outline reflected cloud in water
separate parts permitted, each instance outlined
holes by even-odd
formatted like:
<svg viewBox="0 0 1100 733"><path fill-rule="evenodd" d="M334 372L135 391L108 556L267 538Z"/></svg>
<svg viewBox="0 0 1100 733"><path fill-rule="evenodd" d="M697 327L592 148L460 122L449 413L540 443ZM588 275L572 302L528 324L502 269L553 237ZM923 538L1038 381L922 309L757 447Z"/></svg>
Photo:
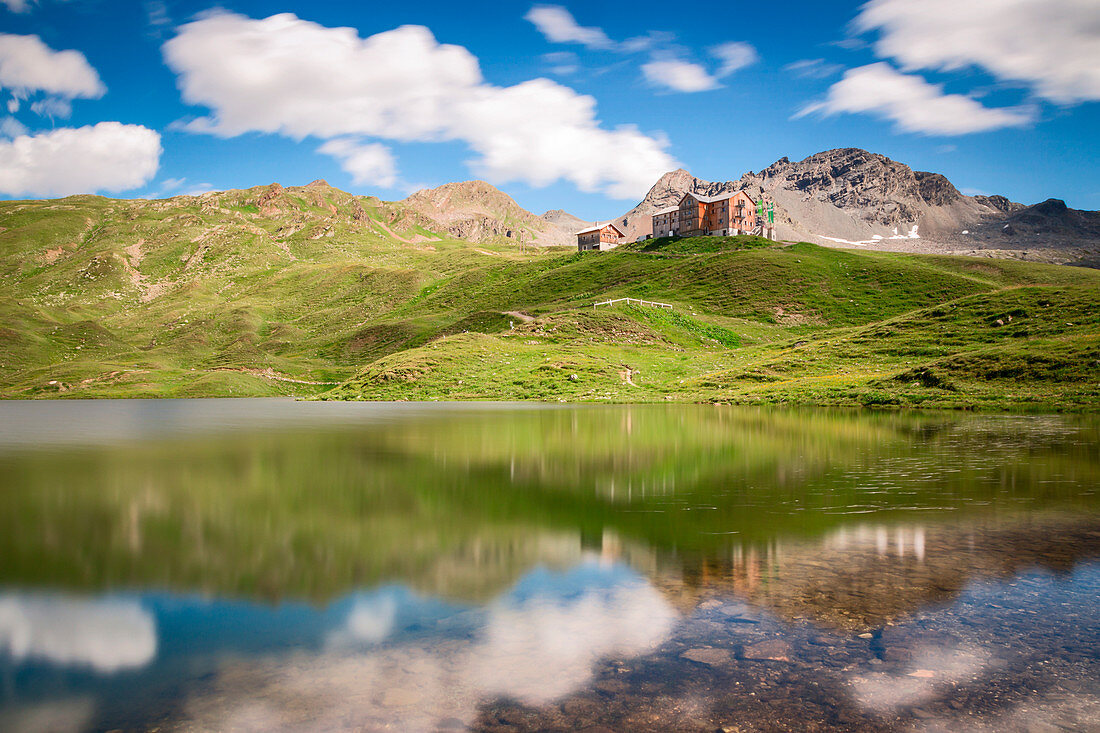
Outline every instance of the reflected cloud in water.
<svg viewBox="0 0 1100 733"><path fill-rule="evenodd" d="M119 598L84 599L60 595L7 593L0 595L0 648L18 662L25 660L45 662L59 666L86 667L102 674L140 668L154 661L157 649L157 634L153 616L135 600Z"/></svg>
<svg viewBox="0 0 1100 733"><path fill-rule="evenodd" d="M474 651L474 675L485 692L516 698L537 706L576 690L591 680L593 662L610 655L635 656L653 650L671 634L679 613L643 578L620 566L603 567L588 563L563 576L539 570L529 576L508 596L490 606L484 637Z"/></svg>
<svg viewBox="0 0 1100 733"><path fill-rule="evenodd" d="M915 650L911 662L904 668L895 673L875 673L855 677L851 683L854 697L864 708L878 713L891 712L931 700L946 689L963 683L989 671L997 663L994 657L987 649L970 645L934 646L924 645Z"/></svg>
<svg viewBox="0 0 1100 733"><path fill-rule="evenodd" d="M94 699L86 696L56 699L45 703L17 705L5 710L0 710L0 730L15 731L22 733L81 733L92 728L96 706Z"/></svg>
<svg viewBox="0 0 1100 733"><path fill-rule="evenodd" d="M342 625L329 636L325 649L317 654L301 653L273 661L231 662L222 669L211 687L187 701L187 724L203 728L227 725L240 730L340 729L346 727L397 724L404 730L433 730L448 720L471 724L483 703L500 696L539 706L580 690L591 681L594 663L609 656L631 657L651 652L671 636L679 615L654 587L626 566L592 560L561 573L538 568L525 576L512 590L483 608L452 607L393 588L356 598ZM370 648L355 648L355 642L366 642Z"/></svg>

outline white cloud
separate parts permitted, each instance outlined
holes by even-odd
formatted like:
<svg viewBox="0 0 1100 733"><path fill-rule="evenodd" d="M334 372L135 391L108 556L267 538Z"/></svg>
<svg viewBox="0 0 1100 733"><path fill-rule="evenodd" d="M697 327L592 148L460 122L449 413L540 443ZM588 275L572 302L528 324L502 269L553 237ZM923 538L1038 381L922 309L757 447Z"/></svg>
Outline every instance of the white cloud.
<svg viewBox="0 0 1100 733"><path fill-rule="evenodd" d="M886 63L880 62L847 71L841 80L831 86L824 100L804 107L795 117L817 112L827 116L843 113L866 113L893 121L899 131L938 135L959 135L1005 128L1026 126L1034 120L1034 110L1027 108L988 108L968 97L956 94L945 94L941 86L928 83L921 77L899 73Z"/></svg>
<svg viewBox="0 0 1100 733"><path fill-rule="evenodd" d="M714 89L719 86L717 80L707 72L705 68L698 64L678 59L655 59L641 66L645 79L653 85L679 92L698 92Z"/></svg>
<svg viewBox="0 0 1100 733"><path fill-rule="evenodd" d="M89 600L56 596L5 594L0 597L0 650L16 659L43 659L58 665L89 667L100 672L111 672L145 666L155 658L157 643L154 619L150 613L133 600L101 599Z"/></svg>
<svg viewBox="0 0 1100 733"><path fill-rule="evenodd" d="M814 59L803 59L784 65L783 70L788 72L800 78L823 79L838 73L842 71L844 67L839 64L826 62L823 58L818 58Z"/></svg>
<svg viewBox="0 0 1100 733"><path fill-rule="evenodd" d="M328 141L318 148L318 152L333 156L341 162L342 169L351 174L354 182L359 185L373 184L386 188L392 188L397 182L395 160L389 148L379 143L361 143L352 138L337 138Z"/></svg>
<svg viewBox="0 0 1100 733"><path fill-rule="evenodd" d="M172 24L172 19L169 13L167 6L163 0L147 0L144 4L147 24L153 36L157 37L161 36L162 32Z"/></svg>
<svg viewBox="0 0 1100 733"><path fill-rule="evenodd" d="M550 71L555 74L564 76L573 74L580 70L579 60L576 54L572 52L552 52L543 55L542 60L551 65Z"/></svg>
<svg viewBox="0 0 1100 733"><path fill-rule="evenodd" d="M663 138L646 135L628 125L604 130L596 116L595 100L549 80L537 79L506 88L486 84L476 58L463 47L438 43L426 27L406 26L361 39L351 28L327 28L286 13L259 20L218 11L185 25L163 47L166 62L178 75L184 101L211 108L212 115L188 122L187 129L229 137L252 131L275 133L295 138L360 136L405 141L463 140L479 155L469 165L479 174L498 184L518 179L540 187L562 178L587 191L599 190L621 199L641 196L662 172L676 167Z"/></svg>
<svg viewBox="0 0 1100 733"><path fill-rule="evenodd" d="M562 6L550 5L535 5L524 17L536 27L549 41L557 43L577 43L593 49L610 49L616 45L601 28L580 26L570 12Z"/></svg>
<svg viewBox="0 0 1100 733"><path fill-rule="evenodd" d="M76 50L55 51L45 44L35 35L26 36L0 33L0 87L16 90L21 92L42 91L68 98L82 97L97 98L103 95L106 90L97 73L88 63L84 55Z"/></svg>
<svg viewBox="0 0 1100 733"><path fill-rule="evenodd" d="M0 119L0 137L13 138L18 136L27 134L28 130L26 126L13 117L9 116Z"/></svg>
<svg viewBox="0 0 1100 733"><path fill-rule="evenodd" d="M895 59L906 69L930 69L951 70L977 65L1002 80L1024 82L1039 96L1063 104L1100 99L1100 3L1092 0L948 0L870 0L855 20L856 29L882 31L873 48L878 55Z"/></svg>
<svg viewBox="0 0 1100 733"><path fill-rule="evenodd" d="M8 8L8 10L14 13L23 13L28 11L30 7L30 2L27 0L2 0L3 4Z"/></svg>
<svg viewBox="0 0 1100 733"><path fill-rule="evenodd" d="M717 70L712 75L703 65L671 56L658 54L641 67L644 77L651 85L673 91L687 93L711 90L721 86L718 80L756 62L759 58L756 51L751 45L741 42L728 42L710 48L708 52L720 62Z"/></svg>
<svg viewBox="0 0 1100 733"><path fill-rule="evenodd" d="M580 26L568 9L557 5L536 5L523 17L535 25L548 41L556 43L575 43L597 50L609 50L624 53L636 53L648 50L659 44L669 44L675 38L674 34L664 31L650 31L644 35L629 38L619 43L611 39L602 28Z"/></svg>
<svg viewBox="0 0 1100 733"><path fill-rule="evenodd" d="M139 125L128 125L117 122L102 122L95 125L76 128L61 128L31 136L21 135L11 140L0 140L0 193L11 195L59 196L97 191L117 192L141 186L153 177L158 167L161 150L159 133Z"/></svg>
<svg viewBox="0 0 1100 733"><path fill-rule="evenodd" d="M167 63L178 75L183 98L191 104L211 106L216 116L191 122L191 129L230 137L250 131L275 132L299 139L309 135L328 137L359 133L402 140L442 139L455 96L469 95L482 81L477 59L463 47L438 44L427 27L406 26L361 40L352 28L328 28L284 13L261 20L225 13L213 13L181 27L177 36L162 46Z"/></svg>
<svg viewBox="0 0 1100 733"><path fill-rule="evenodd" d="M58 97L47 97L33 102L30 107L31 111L39 115L48 117L65 119L72 115L72 105L70 101L66 99Z"/></svg>
<svg viewBox="0 0 1100 733"><path fill-rule="evenodd" d="M720 79L736 71L756 63L760 57L752 45L742 42L728 42L713 47L709 49L710 54L722 62L715 75Z"/></svg>

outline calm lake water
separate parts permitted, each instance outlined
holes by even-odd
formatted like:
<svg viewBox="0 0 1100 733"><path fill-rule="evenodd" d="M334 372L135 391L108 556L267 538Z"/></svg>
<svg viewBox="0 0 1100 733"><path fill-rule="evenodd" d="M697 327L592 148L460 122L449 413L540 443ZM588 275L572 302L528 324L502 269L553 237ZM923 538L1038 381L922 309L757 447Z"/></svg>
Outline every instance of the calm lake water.
<svg viewBox="0 0 1100 733"><path fill-rule="evenodd" d="M373 405L257 400L0 402L0 731L136 730L630 730L1099 730L1100 719L1100 418L772 411L706 406Z"/></svg>

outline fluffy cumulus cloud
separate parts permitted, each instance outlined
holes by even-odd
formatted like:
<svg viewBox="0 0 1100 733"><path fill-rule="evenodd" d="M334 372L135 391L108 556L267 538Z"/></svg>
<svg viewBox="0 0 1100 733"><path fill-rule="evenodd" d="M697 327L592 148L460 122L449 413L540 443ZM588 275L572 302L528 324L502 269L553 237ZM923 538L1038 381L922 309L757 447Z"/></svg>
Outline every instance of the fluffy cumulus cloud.
<svg viewBox="0 0 1100 733"><path fill-rule="evenodd" d="M116 122L102 122L95 125L76 128L61 128L33 135L19 135L10 140L0 140L0 193L11 195L60 196L93 191L117 192L134 188L151 180L158 168L161 149L159 133L139 125L129 125Z"/></svg>
<svg viewBox="0 0 1100 733"><path fill-rule="evenodd" d="M0 86L21 93L40 91L68 98L82 97L95 98L102 96L106 90L95 69L91 67L82 53L74 50L57 51L50 48L36 35L17 35L0 33Z"/></svg>
<svg viewBox="0 0 1100 733"><path fill-rule="evenodd" d="M865 5L855 22L859 31L880 30L874 49L879 56L893 58L906 69L927 69L950 70L977 65L1002 80L1026 83L1039 97L1066 104L1100 99L1100 4L1094 0L954 0L873 0Z"/></svg>
<svg viewBox="0 0 1100 733"><path fill-rule="evenodd" d="M485 83L477 59L463 47L438 43L427 27L405 26L361 39L351 28L328 28L285 13L260 20L217 11L185 25L162 47L167 64L176 72L184 101L212 109L211 115L190 121L187 129L229 137L252 131L275 133L299 139L309 136L325 139L369 137L402 141L463 141L479 155L470 164L477 173L496 183L518 180L541 186L565 178L587 191L601 190L620 199L642 195L661 173L677 165L665 150L668 142L626 126L606 130L596 117L595 100L549 80L537 79L507 88ZM336 146L347 152L351 144L346 141ZM344 161L351 158L329 149Z"/></svg>
<svg viewBox="0 0 1100 733"><path fill-rule="evenodd" d="M945 94L941 86L929 83L919 76L902 74L883 61L847 71L841 80L831 86L825 99L803 108L796 116L817 113L827 116L844 113L867 113L892 121L900 131L937 135L960 135L1010 127L1024 127L1034 120L1034 110L1027 108L988 108L971 98L956 94Z"/></svg>
<svg viewBox="0 0 1100 733"><path fill-rule="evenodd" d="M328 141L318 148L318 152L335 157L341 162L341 167L352 176L353 181L360 185L373 184L391 189L396 183L396 164L391 151L385 146L379 143L362 143L352 138L337 138Z"/></svg>
<svg viewBox="0 0 1100 733"><path fill-rule="evenodd" d="M698 64L678 59L655 59L642 65L642 71L647 81L652 85L678 92L696 92L714 89L719 86L717 79L710 75L704 67Z"/></svg>
<svg viewBox="0 0 1100 733"><path fill-rule="evenodd" d="M536 27L549 41L557 43L577 43L590 48L607 49L617 46L600 27L582 27L565 7L553 5L535 5L524 17Z"/></svg>

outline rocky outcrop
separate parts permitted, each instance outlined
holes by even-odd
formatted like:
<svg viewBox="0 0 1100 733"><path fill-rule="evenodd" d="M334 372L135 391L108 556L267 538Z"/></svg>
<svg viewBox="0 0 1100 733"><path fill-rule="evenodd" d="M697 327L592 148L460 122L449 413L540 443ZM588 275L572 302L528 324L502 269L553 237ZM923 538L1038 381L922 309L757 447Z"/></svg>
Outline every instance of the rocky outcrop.
<svg viewBox="0 0 1100 733"><path fill-rule="evenodd" d="M260 213L265 216L273 216L281 214L289 207L284 188L276 182L267 187L252 202L259 210Z"/></svg>

